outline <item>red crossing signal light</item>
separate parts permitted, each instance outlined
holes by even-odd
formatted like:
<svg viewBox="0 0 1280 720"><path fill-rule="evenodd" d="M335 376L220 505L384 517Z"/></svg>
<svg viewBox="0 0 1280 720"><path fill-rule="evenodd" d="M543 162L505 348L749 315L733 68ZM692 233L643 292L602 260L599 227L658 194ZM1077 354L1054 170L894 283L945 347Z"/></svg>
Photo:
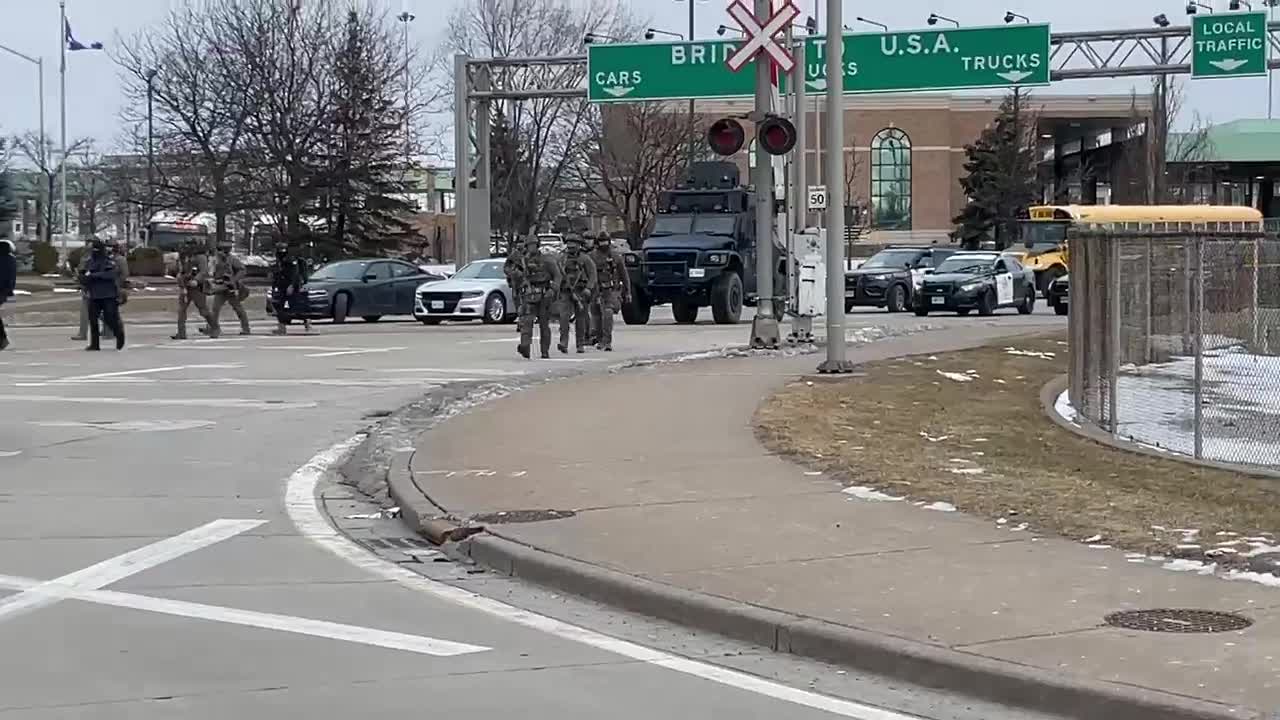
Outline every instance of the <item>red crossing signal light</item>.
<svg viewBox="0 0 1280 720"><path fill-rule="evenodd" d="M738 153L745 144L745 132L741 124L732 118L722 118L711 125L707 134L708 142L713 152L721 156L730 156Z"/></svg>

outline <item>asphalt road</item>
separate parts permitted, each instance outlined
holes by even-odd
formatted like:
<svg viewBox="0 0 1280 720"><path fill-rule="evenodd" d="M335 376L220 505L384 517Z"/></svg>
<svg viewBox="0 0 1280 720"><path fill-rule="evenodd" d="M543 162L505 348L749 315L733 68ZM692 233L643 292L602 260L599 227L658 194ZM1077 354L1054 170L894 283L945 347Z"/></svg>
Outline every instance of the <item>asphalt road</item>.
<svg viewBox="0 0 1280 720"><path fill-rule="evenodd" d="M356 534L378 528L394 534L397 521L353 518L376 509L334 481L329 472L347 442L379 414L461 382L567 369L602 369L629 358L743 344L749 327L675 326L666 312L655 312L655 323L643 328L619 327L615 351L528 362L516 357L513 326L450 325L428 328L409 322L317 326L316 335L250 336L171 343L169 326L130 326L126 352L85 353L63 327L13 329L13 347L0 358L0 720L400 717L434 712L572 720L594 718L710 717L1020 719L1031 716L901 687L645 621L440 562L424 549L414 570L403 564L404 551L372 556L332 529L312 498L318 488L341 513L338 524ZM920 319L874 312L850 317L854 325L916 325ZM976 319L930 318L929 324L974 323ZM982 322L1026 322L1014 315Z"/></svg>

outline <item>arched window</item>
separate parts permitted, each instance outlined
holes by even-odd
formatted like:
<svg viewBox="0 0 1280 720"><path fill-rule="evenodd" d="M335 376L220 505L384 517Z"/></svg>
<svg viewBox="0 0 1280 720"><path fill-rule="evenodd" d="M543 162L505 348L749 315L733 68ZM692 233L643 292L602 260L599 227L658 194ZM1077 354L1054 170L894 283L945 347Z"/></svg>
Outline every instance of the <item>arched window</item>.
<svg viewBox="0 0 1280 720"><path fill-rule="evenodd" d="M888 230L910 230L912 225L911 203L912 199L912 182L911 177L912 163L910 138L898 128L885 128L875 135L871 144L871 198L872 226L877 229Z"/></svg>

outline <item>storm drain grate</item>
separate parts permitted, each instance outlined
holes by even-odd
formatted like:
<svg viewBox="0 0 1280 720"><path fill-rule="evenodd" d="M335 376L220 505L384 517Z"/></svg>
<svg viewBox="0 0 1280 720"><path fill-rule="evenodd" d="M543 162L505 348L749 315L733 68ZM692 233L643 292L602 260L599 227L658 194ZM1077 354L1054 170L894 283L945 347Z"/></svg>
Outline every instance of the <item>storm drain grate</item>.
<svg viewBox="0 0 1280 720"><path fill-rule="evenodd" d="M1240 615L1215 611L1191 609L1154 609L1144 610L1123 611L1110 614L1105 617L1106 624L1121 628L1152 632L1181 633L1185 634L1226 632L1242 630L1251 626L1253 621Z"/></svg>
<svg viewBox="0 0 1280 720"><path fill-rule="evenodd" d="M406 549L420 549L433 547L428 542L420 538L362 538L361 542L374 548L395 550Z"/></svg>
<svg viewBox="0 0 1280 720"><path fill-rule="evenodd" d="M530 523L562 519L572 517L577 513L573 511L549 509L545 510L515 510L478 514L471 518L472 522L482 524L499 524Z"/></svg>

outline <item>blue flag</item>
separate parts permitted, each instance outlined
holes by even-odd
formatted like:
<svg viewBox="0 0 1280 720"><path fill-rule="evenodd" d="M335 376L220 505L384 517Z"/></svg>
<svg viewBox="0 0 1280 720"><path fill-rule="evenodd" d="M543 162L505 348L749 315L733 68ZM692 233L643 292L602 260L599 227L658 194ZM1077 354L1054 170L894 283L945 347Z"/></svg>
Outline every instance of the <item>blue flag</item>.
<svg viewBox="0 0 1280 720"><path fill-rule="evenodd" d="M72 51L89 50L102 50L104 47L101 42L93 42L88 45L83 44L74 38L69 20L65 20L65 33L67 45L67 49Z"/></svg>

